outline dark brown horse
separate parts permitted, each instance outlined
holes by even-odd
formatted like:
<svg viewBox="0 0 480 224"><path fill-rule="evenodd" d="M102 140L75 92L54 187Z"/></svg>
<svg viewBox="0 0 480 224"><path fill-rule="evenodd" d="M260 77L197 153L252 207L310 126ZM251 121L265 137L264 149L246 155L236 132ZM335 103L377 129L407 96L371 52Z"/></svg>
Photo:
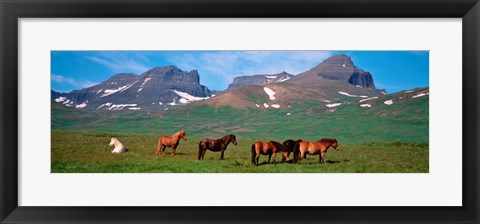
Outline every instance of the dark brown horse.
<svg viewBox="0 0 480 224"><path fill-rule="evenodd" d="M268 159L268 163L270 163L271 156L272 158L273 156L273 161L275 164L275 156L277 152L281 152L283 157L288 161L290 160L288 157L286 148L280 143L278 142L272 141L266 142L258 141L251 145L252 155L252 163L253 163L258 166L258 165L260 154L265 155L269 155Z"/></svg>
<svg viewBox="0 0 480 224"><path fill-rule="evenodd" d="M294 151L296 144L297 144L303 140L299 139L295 141L293 140L287 140L283 142L283 146L286 148L287 156L289 157L292 152ZM282 157L282 162L284 162L286 160L285 157ZM295 157L295 154L294 155Z"/></svg>
<svg viewBox="0 0 480 224"><path fill-rule="evenodd" d="M182 130L176 133L171 136L162 136L159 140L157 148L157 155L162 154L163 156L166 147L172 147L172 149L171 154L174 155L177 147L179 144L180 138L184 139L182 140L187 140L185 131Z"/></svg>
<svg viewBox="0 0 480 224"><path fill-rule="evenodd" d="M224 152L230 142L234 144L235 145L237 145L236 139L236 135L230 134L225 136L220 139L214 140L208 139L206 138L199 142L199 150L198 159L200 160L204 159L204 156L207 150L207 149L211 151L216 152L220 151L221 155L220 159L224 159Z"/></svg>
<svg viewBox="0 0 480 224"><path fill-rule="evenodd" d="M320 163L324 163L324 158L328 148L333 147L337 152L339 149L338 141L335 139L325 138L315 142L313 142L303 141L296 145L295 149L294 150L294 162L300 161L302 157L306 154L317 155L318 153L319 157L319 161Z"/></svg>

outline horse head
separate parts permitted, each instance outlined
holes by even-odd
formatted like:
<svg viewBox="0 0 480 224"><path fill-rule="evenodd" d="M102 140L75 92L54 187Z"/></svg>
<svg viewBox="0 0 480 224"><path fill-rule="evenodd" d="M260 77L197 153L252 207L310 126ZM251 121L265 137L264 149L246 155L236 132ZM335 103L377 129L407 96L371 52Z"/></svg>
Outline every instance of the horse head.
<svg viewBox="0 0 480 224"><path fill-rule="evenodd" d="M113 146L115 143L116 138L115 140L115 138L111 138L111 143L110 141L109 146Z"/></svg>
<svg viewBox="0 0 480 224"><path fill-rule="evenodd" d="M237 145L236 138L236 136L232 134L230 135L229 136L229 137L231 141L234 145Z"/></svg>
<svg viewBox="0 0 480 224"><path fill-rule="evenodd" d="M333 139L332 142L332 147L337 151L339 151L339 145L337 140L335 139Z"/></svg>
<svg viewBox="0 0 480 224"><path fill-rule="evenodd" d="M183 140L187 140L185 131L181 130L179 133L181 134L179 135Z"/></svg>

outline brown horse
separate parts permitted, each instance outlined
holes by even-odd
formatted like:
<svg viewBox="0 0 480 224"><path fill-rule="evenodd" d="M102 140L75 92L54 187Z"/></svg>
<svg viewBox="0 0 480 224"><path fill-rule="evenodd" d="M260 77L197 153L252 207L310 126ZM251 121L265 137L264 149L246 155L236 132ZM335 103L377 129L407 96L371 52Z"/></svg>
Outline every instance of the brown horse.
<svg viewBox="0 0 480 224"><path fill-rule="evenodd" d="M303 140L299 139L295 141L293 140L287 140L283 142L283 146L286 148L287 156L289 157L291 153L292 152L293 152L296 145L297 144ZM282 157L282 162L286 161L285 160L285 157ZM295 154L294 155L295 157Z"/></svg>
<svg viewBox="0 0 480 224"><path fill-rule="evenodd" d="M206 138L199 142L199 150L198 159L200 160L204 159L204 156L207 150L207 149L211 151L216 152L221 151L221 155L220 159L224 159L224 152L226 149L229 143L231 142L235 145L237 145L236 139L236 135L230 134L225 136L220 139L214 140L208 139Z"/></svg>
<svg viewBox="0 0 480 224"><path fill-rule="evenodd" d="M325 154L330 146L333 147L337 152L339 149L338 141L335 139L324 138L316 142L313 142L303 141L296 145L295 149L294 150L294 162L296 162L306 155L307 154L315 155L319 154L319 163L324 163L324 160Z"/></svg>
<svg viewBox="0 0 480 224"><path fill-rule="evenodd" d="M159 140L157 148L157 155L162 154L163 156L166 147L172 147L172 149L171 154L174 155L177 147L179 144L180 138L187 140L185 131L181 130L180 131L176 133L171 136L162 136Z"/></svg>
<svg viewBox="0 0 480 224"><path fill-rule="evenodd" d="M270 163L271 156L272 158L273 156L273 161L275 164L275 156L277 152L281 152L283 157L288 161L290 160L287 154L287 150L281 143L273 141L267 142L258 141L251 145L252 155L252 163L253 163L258 166L258 165L260 154L265 155L269 155L268 159L268 163Z"/></svg>

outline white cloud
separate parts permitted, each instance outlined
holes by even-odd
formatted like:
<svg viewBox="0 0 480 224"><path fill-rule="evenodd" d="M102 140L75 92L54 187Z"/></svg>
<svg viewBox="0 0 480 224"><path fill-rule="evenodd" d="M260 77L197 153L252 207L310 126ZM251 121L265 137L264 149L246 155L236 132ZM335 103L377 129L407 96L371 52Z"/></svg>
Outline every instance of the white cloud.
<svg viewBox="0 0 480 224"><path fill-rule="evenodd" d="M74 78L66 77L61 75L51 74L51 79L53 82L62 83L66 83L71 85L75 87L85 88L88 87L95 85L96 83L89 81L83 81L72 79Z"/></svg>
<svg viewBox="0 0 480 224"><path fill-rule="evenodd" d="M202 79L201 82L210 88L221 90L226 89L228 84L232 82L234 77L259 74L269 74L278 73L284 71L295 75L307 71L332 55L332 52L326 51L218 51L216 52L194 53L196 55L177 55L166 57L168 61L183 70L191 70L195 69L199 70Z"/></svg>
<svg viewBox="0 0 480 224"><path fill-rule="evenodd" d="M109 52L100 53L95 56L87 57L92 61L99 64L103 65L107 67L114 72L118 73L125 72L142 73L148 70L150 68L140 62L143 61L149 61L148 57L138 53L134 54L117 53Z"/></svg>

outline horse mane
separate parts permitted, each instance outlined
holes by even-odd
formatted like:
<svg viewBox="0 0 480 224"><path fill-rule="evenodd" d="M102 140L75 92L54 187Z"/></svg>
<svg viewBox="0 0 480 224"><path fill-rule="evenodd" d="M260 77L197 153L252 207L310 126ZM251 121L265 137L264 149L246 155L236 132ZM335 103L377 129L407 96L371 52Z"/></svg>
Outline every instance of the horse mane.
<svg viewBox="0 0 480 224"><path fill-rule="evenodd" d="M229 134L221 138L222 139L224 140L230 138L235 138L235 135L231 134Z"/></svg>
<svg viewBox="0 0 480 224"><path fill-rule="evenodd" d="M319 142L326 142L331 143L336 142L338 141L334 138L323 138L318 141Z"/></svg>
<svg viewBox="0 0 480 224"><path fill-rule="evenodd" d="M278 142L274 141L270 141L270 143L271 143L276 147L282 149L283 152L285 150L285 146L282 144Z"/></svg>
<svg viewBox="0 0 480 224"><path fill-rule="evenodd" d="M185 131L183 130L181 130L172 135L173 136L177 137L180 136L184 136L185 135Z"/></svg>

